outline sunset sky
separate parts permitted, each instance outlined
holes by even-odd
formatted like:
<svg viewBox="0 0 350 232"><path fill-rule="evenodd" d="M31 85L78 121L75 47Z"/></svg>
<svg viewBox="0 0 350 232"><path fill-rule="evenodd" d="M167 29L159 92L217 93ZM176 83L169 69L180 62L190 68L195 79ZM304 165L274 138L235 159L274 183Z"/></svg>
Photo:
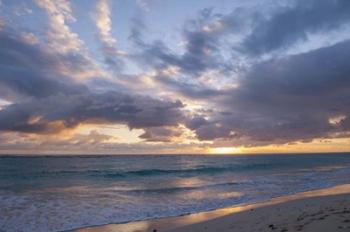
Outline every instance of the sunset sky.
<svg viewBox="0 0 350 232"><path fill-rule="evenodd" d="M0 0L0 154L67 154L200 153L339 152L350 151L350 0L344 0L108 0Z"/></svg>

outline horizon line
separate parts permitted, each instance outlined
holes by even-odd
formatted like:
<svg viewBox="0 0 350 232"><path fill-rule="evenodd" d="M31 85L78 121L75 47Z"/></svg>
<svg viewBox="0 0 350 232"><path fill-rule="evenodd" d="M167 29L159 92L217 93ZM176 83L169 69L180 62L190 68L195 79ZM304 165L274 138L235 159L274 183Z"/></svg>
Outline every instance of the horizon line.
<svg viewBox="0 0 350 232"><path fill-rule="evenodd" d="M30 154L18 153L4 154L0 154L0 158L9 157L61 157L82 156L87 157L110 156L173 156L171 155L178 156L234 156L257 155L309 155L342 154L350 154L350 151L340 152L290 152L270 153L266 152L256 153L224 153L226 154L220 153L134 153L112 154L75 154L58 154L60 153L52 154Z"/></svg>

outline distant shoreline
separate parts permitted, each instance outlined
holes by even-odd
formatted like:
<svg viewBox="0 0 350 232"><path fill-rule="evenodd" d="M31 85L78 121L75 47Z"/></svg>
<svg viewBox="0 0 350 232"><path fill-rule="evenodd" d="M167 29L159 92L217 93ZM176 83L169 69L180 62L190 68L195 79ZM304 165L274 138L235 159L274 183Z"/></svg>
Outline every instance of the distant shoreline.
<svg viewBox="0 0 350 232"><path fill-rule="evenodd" d="M270 200L253 204L243 205L192 214L181 216L141 221L137 221L121 224L109 224L97 226L92 226L74 229L68 231L84 232L120 231L125 232L145 232L157 230L157 232L168 231L180 232L203 231L234 231L249 232L256 231L250 227L253 225L266 224L266 226L262 225L261 231L273 231L277 229L276 231L336 231L332 227L339 228L350 228L350 202L350 183L329 188L322 189L298 193L281 197L274 198ZM328 221L328 230L319 230L323 227L318 223ZM337 223L337 214L345 218L342 222ZM307 223L298 223L306 218L309 218ZM262 220L264 216L268 216L270 220ZM318 219L312 216L319 215ZM307 230L301 230L308 226Z"/></svg>

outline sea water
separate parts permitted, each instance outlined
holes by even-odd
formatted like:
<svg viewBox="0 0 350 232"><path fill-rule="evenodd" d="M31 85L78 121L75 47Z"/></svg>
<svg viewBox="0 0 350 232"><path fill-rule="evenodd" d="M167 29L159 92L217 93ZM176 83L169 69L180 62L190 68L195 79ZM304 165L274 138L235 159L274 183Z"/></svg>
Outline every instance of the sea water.
<svg viewBox="0 0 350 232"><path fill-rule="evenodd" d="M266 200L276 197L299 192L323 188L350 182L350 154L337 154L279 155L210 156L204 155L166 155L92 156L21 157L4 156L0 157L0 231L61 231L88 226L148 219L180 215Z"/></svg>

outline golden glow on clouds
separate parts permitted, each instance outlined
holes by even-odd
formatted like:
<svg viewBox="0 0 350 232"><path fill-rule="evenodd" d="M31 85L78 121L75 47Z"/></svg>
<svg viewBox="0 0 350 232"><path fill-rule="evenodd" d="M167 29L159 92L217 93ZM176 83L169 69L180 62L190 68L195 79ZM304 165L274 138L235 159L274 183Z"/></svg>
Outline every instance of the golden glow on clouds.
<svg viewBox="0 0 350 232"><path fill-rule="evenodd" d="M344 115L338 115L333 117L332 117L328 119L329 124L333 125L334 126L341 124L341 122L345 120L347 117Z"/></svg>
<svg viewBox="0 0 350 232"><path fill-rule="evenodd" d="M32 45L40 43L39 42L38 38L32 33L30 32L23 32L22 34L23 40Z"/></svg>
<svg viewBox="0 0 350 232"><path fill-rule="evenodd" d="M55 51L63 53L67 53L73 51L78 51L82 47L83 43L77 34L72 32L66 23L69 21L73 22L76 21L72 13L72 9L70 1L64 0L57 1L43 0L36 0L37 5L46 11L48 17L48 21L50 29L47 33L48 39L49 37L50 44Z"/></svg>
<svg viewBox="0 0 350 232"><path fill-rule="evenodd" d="M33 116L35 117L31 117L28 122L28 124L32 124L30 125L35 124L36 124L40 122L42 118L41 116Z"/></svg>
<svg viewBox="0 0 350 232"><path fill-rule="evenodd" d="M13 103L10 102L5 100L0 98L0 110L4 108L4 107Z"/></svg>
<svg viewBox="0 0 350 232"><path fill-rule="evenodd" d="M207 33L211 33L222 30L224 27L223 23L220 21L215 21L210 24L206 25L202 27L202 31Z"/></svg>
<svg viewBox="0 0 350 232"><path fill-rule="evenodd" d="M119 139L117 139L119 143L135 143L143 141L138 137L145 132L141 129L136 129L130 130L126 125L118 124L111 125L109 124L101 125L87 124L79 127L80 128L76 131L79 133L87 135L88 134L92 131L96 131L99 133L106 135L112 136ZM113 142L116 142L116 139L114 139Z"/></svg>
<svg viewBox="0 0 350 232"><path fill-rule="evenodd" d="M334 134L331 138L323 139L315 139L310 142L299 142L277 145L268 145L252 147L239 147L226 144L219 146L212 141L199 141L194 133L183 125L171 128L180 131L179 135L170 138L170 142L146 142L145 139L139 138L145 131L142 129L136 129L130 130L126 125L116 124L95 124L91 123L81 124L75 128L62 130L65 127L63 121L56 121L49 125L50 131L61 131L53 134L30 134L10 132L4 137L2 146L18 147L18 152L32 152L36 150L44 152L49 151L53 148L58 148L62 149L69 154L78 153L94 153L94 149L100 146L100 151L104 146L111 147L117 147L121 144L130 144L130 146L141 146L135 153L150 153L145 148L149 147L154 154L239 154L276 153L300 153L323 152L346 152L350 151L350 138L346 138L347 134ZM332 125L336 125L342 121L345 117L338 117L332 120ZM30 119L30 123L40 123L41 118L38 116ZM20 151L21 144L26 146L30 143L30 147ZM118 150L112 149L112 153L118 154ZM123 150L122 154L127 152ZM3 152L9 151L4 149Z"/></svg>
<svg viewBox="0 0 350 232"><path fill-rule="evenodd" d="M134 130L130 131L126 126L116 125L107 125L100 127L96 125L90 124L88 125L81 125L74 129L62 131L56 134L29 134L14 132L5 133L1 136L0 153L8 154L8 152L27 153L32 154L36 152L52 154L95 154L99 153L106 154L124 154L128 153L147 154L197 154L201 155L210 154L246 154L273 153L301 153L324 152L350 152L350 138L319 139L307 143L299 142L281 145L272 145L253 147L240 147L228 146L214 147L211 142L203 142L196 140L190 135L185 132L174 142L146 142L138 137L144 130Z"/></svg>
<svg viewBox="0 0 350 232"><path fill-rule="evenodd" d="M99 35L102 41L107 44L109 45L113 45L117 41L111 36L112 22L110 16L111 15L109 5L109 1L107 0L101 0L97 3L96 8L97 10L95 18L96 20L96 26L98 27L99 31Z"/></svg>
<svg viewBox="0 0 350 232"><path fill-rule="evenodd" d="M179 74L180 69L179 67L170 65L171 66L169 66L166 68L159 70L159 74L165 76L175 76Z"/></svg>
<svg viewBox="0 0 350 232"><path fill-rule="evenodd" d="M271 145L256 147L241 147L240 150L241 153L301 153L324 152L350 152L350 138L332 138L330 139L316 139L311 142L299 142L287 144L279 145Z"/></svg>

